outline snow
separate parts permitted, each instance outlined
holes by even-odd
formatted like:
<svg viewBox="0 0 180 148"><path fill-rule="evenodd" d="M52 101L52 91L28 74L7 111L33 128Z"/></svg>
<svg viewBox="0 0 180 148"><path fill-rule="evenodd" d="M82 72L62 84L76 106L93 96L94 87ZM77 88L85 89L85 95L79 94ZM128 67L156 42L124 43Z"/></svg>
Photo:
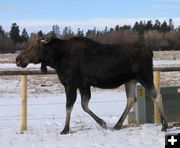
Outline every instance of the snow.
<svg viewBox="0 0 180 148"><path fill-rule="evenodd" d="M133 148L165 148L165 133L160 131L161 129L161 125L151 124L146 124L135 126L127 126L127 119L124 123L124 126L121 130L115 131L112 128L118 120L124 110L126 103L125 93L119 89L109 90L97 90L92 92L92 98L90 102L90 109L107 122L108 129L103 129L88 115L82 110L79 93L72 113L71 124L71 133L66 135L59 135L64 126L65 114L65 94L62 92L57 93L58 88L55 89L52 85L46 87L52 91L44 93L34 92L28 89L28 130L24 132L20 132L20 114L21 110L20 97L20 80L16 77L13 79L9 79L1 78L0 89L0 147L11 148L85 148L83 147L90 148ZM15 64L0 64L0 69L16 68ZM177 128L168 129L168 132L175 133L180 133L180 128L176 127ZM35 66L30 64L29 68L39 68L40 65ZM164 62L155 62L157 66L158 63L163 64L168 62L162 61Z"/></svg>
<svg viewBox="0 0 180 148"><path fill-rule="evenodd" d="M107 122L108 129L103 129L90 117L81 109L80 104L79 94L73 111L71 123L71 133L67 135L60 135L60 131L63 129L65 116L65 95L61 94L58 96L48 95L45 97L40 95L38 98L33 98L33 95L28 98L28 130L24 132L20 132L20 99L16 93L14 99L10 98L6 95L0 99L1 104L0 107L0 142L2 147L11 148L55 148L59 147L68 148L79 148L83 147L92 148L92 147L97 148L118 148L120 147L133 148L131 147L138 148L144 147L151 148L153 143L153 148L164 148L164 141L165 133L160 131L161 130L161 126L153 124L146 124L135 127L130 126L122 129L118 131L113 131L112 128L119 118L125 106L125 95L123 92L113 91L100 91L92 93L92 100L90 103L90 107L93 111ZM125 121L125 125L128 123ZM107 98L111 98L110 100Z"/></svg>
<svg viewBox="0 0 180 148"><path fill-rule="evenodd" d="M16 64L8 64L10 63L6 64L7 63L3 64L0 64L0 68L3 69L23 69L18 67L17 68ZM30 64L26 67L29 68L40 68L40 64L34 65L35 64Z"/></svg>
<svg viewBox="0 0 180 148"><path fill-rule="evenodd" d="M168 65L179 65L180 64L180 60L154 60L153 63L155 66L161 65L165 65L163 66Z"/></svg>

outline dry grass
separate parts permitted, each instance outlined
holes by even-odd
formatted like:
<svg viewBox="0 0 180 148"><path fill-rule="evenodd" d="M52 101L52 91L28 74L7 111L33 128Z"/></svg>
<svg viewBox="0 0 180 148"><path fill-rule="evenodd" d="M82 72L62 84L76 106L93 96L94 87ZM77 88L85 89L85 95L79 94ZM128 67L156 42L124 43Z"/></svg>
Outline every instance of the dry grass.
<svg viewBox="0 0 180 148"><path fill-rule="evenodd" d="M17 54L0 54L0 63L15 63L15 61Z"/></svg>
<svg viewBox="0 0 180 148"><path fill-rule="evenodd" d="M170 123L169 128L178 127L180 127L180 120L177 120L177 121Z"/></svg>
<svg viewBox="0 0 180 148"><path fill-rule="evenodd" d="M154 59L157 60L180 60L180 51L162 51L164 52L160 51L154 51ZM15 63L16 56L19 54L0 54L0 63Z"/></svg>
<svg viewBox="0 0 180 148"><path fill-rule="evenodd" d="M154 59L157 60L180 60L180 51L155 51L154 54Z"/></svg>

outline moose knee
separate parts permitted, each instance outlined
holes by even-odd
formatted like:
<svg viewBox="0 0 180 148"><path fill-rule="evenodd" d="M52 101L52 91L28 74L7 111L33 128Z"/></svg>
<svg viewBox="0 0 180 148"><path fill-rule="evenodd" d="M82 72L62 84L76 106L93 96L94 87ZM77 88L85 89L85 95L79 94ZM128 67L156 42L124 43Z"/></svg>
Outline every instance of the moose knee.
<svg viewBox="0 0 180 148"><path fill-rule="evenodd" d="M87 100L83 100L81 104L84 111L87 112L89 111L88 105L88 101Z"/></svg>
<svg viewBox="0 0 180 148"><path fill-rule="evenodd" d="M136 101L137 101L135 97L133 98L128 98L127 104L129 105L133 104L132 105L136 103Z"/></svg>
<svg viewBox="0 0 180 148"><path fill-rule="evenodd" d="M158 97L158 94L154 86L152 88L148 89L147 90L149 96L154 100Z"/></svg>

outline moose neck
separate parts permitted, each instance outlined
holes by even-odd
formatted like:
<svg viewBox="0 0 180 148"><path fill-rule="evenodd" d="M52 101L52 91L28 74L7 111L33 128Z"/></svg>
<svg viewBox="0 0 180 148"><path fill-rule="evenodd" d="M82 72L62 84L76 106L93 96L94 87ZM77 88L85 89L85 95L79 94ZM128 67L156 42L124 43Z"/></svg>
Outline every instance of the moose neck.
<svg viewBox="0 0 180 148"><path fill-rule="evenodd" d="M64 52L63 54L63 49L60 47L63 47L63 42L60 40L59 42L55 41L57 42L53 42L53 41L44 46L44 49L42 55L42 61L46 63L46 66L49 66L53 68L57 69L57 66L61 63L61 59L62 59ZM57 62L58 60L58 64Z"/></svg>

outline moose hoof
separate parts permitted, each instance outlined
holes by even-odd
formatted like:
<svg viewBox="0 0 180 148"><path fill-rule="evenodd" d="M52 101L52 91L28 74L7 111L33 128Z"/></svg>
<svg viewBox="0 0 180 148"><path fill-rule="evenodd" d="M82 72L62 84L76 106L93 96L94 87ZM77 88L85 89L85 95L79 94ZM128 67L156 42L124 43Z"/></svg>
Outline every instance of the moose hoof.
<svg viewBox="0 0 180 148"><path fill-rule="evenodd" d="M99 124L100 124L102 128L107 129L107 126L105 121L104 120L100 120Z"/></svg>
<svg viewBox="0 0 180 148"><path fill-rule="evenodd" d="M47 67L41 66L41 71L46 74L47 72Z"/></svg>
<svg viewBox="0 0 180 148"><path fill-rule="evenodd" d="M112 128L115 130L119 130L123 127L116 125Z"/></svg>
<svg viewBox="0 0 180 148"><path fill-rule="evenodd" d="M165 131L164 132L166 131L168 127L168 123L167 122L163 122L161 131Z"/></svg>
<svg viewBox="0 0 180 148"><path fill-rule="evenodd" d="M70 133L69 132L69 130L62 130L60 134L63 135Z"/></svg>
<svg viewBox="0 0 180 148"><path fill-rule="evenodd" d="M164 127L162 127L161 131L166 132L166 131L168 127L166 126Z"/></svg>

